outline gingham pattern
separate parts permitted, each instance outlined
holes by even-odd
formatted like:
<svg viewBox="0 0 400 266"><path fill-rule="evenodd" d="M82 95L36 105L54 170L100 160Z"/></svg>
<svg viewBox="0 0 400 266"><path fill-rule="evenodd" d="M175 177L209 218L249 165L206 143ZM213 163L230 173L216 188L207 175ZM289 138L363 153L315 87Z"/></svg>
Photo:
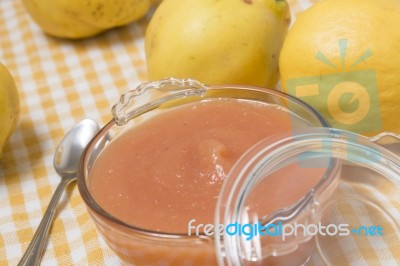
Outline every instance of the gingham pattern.
<svg viewBox="0 0 400 266"><path fill-rule="evenodd" d="M112 30L93 38L79 41L60 40L46 36L27 14L21 0L0 0L0 60L12 73L19 89L21 104L21 114L18 126L5 148L4 157L0 169L0 265L16 265L27 247L57 185L60 180L53 168L53 155L55 148L63 136L75 123L84 118L91 118L103 124L111 119L110 108L118 99L119 95L146 80L146 76L143 37L149 17L128 26ZM119 265L119 261L99 236L89 216L78 192L76 184L70 186L54 224L42 265ZM310 5L312 1L289 0L293 16Z"/></svg>
<svg viewBox="0 0 400 266"><path fill-rule="evenodd" d="M110 109L113 104L118 101L119 95L145 81L146 70L143 49L143 37L148 18L126 27L113 30L94 38L81 41L69 41L47 37L29 16L20 0L0 0L0 60L9 70L15 79L19 89L21 104L21 114L18 127L5 148L0 171L0 265L16 265L27 247L57 185L60 180L52 166L54 150L65 133L77 122L84 118L91 118L103 124L111 119ZM63 204L53 226L47 250L44 256L42 265L118 265L119 261L99 237L93 223L90 219L75 184L69 187L67 195L69 200L64 196Z"/></svg>

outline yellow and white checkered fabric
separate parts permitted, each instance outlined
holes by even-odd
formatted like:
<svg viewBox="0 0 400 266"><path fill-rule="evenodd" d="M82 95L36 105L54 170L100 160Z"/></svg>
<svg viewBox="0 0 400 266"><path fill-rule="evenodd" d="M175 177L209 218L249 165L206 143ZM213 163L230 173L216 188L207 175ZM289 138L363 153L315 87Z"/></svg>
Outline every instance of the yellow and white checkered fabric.
<svg viewBox="0 0 400 266"><path fill-rule="evenodd" d="M111 119L110 107L118 101L119 95L135 87L146 80L144 48L144 33L149 17L121 28L114 29L95 37L86 40L72 41L53 38L44 34L28 15L21 0L0 0L0 62L7 67L15 79L19 90L21 105L21 114L18 126L5 148L3 159L0 166L0 265L16 265L27 247L42 217L60 179L53 168L53 156L55 148L63 136L75 123L84 118L91 118L104 124ZM47 249L43 258L42 265L119 265L120 261L109 249L98 234L87 212L76 185L72 184L68 189L64 197L52 229ZM310 6L313 1L289 0L293 16Z"/></svg>
<svg viewBox="0 0 400 266"><path fill-rule="evenodd" d="M44 34L27 13L21 0L0 0L0 62L6 66L14 78L19 89L21 104L21 113L18 127L5 148L0 168L0 265L16 265L27 247L42 217L60 179L53 168L53 156L55 148L63 136L75 123L84 118L91 118L103 124L111 119L110 107L118 101L120 94L135 87L145 80L145 61L143 49L143 36L148 20L146 19L123 28L116 29L90 39L79 41L70 41L53 38ZM88 214L75 184L69 188L54 224L42 265L118 265L119 261L100 238Z"/></svg>

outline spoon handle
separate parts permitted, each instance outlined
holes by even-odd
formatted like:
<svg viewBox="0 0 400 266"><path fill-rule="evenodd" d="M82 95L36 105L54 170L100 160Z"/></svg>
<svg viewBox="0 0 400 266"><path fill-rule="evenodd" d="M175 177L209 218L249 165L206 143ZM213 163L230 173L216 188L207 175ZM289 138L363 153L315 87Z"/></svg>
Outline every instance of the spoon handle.
<svg viewBox="0 0 400 266"><path fill-rule="evenodd" d="M50 230L57 208L56 208L66 186L72 182L76 178L69 178L63 177L61 181L57 187L55 192L39 225L28 247L23 256L17 266L26 266L24 265L35 266L40 265L41 258L44 252L47 242L48 234Z"/></svg>

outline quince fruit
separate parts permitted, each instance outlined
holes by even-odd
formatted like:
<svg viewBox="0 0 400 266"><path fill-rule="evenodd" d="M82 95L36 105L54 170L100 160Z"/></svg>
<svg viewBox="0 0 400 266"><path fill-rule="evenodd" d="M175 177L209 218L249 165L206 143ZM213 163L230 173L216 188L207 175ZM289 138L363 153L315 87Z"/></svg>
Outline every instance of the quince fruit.
<svg viewBox="0 0 400 266"><path fill-rule="evenodd" d="M193 78L207 84L235 84L274 87L279 79L278 63L280 50L290 22L290 14L287 2L283 0L221 0L217 1L205 0L164 0L158 7L153 16L147 29L145 37L145 48L149 80L156 80L170 77L183 78Z"/></svg>
<svg viewBox="0 0 400 266"><path fill-rule="evenodd" d="M14 81L12 77L6 68L0 63L0 126L0 159L2 156L2 152L4 144L7 140L16 126L19 115L19 101L18 92Z"/></svg>
<svg viewBox="0 0 400 266"><path fill-rule="evenodd" d="M28 12L36 22L47 34L58 37L75 39L89 37L97 34L113 27L122 26L137 20L145 16L155 0L120 0L118 1L108 0L22 0Z"/></svg>
<svg viewBox="0 0 400 266"><path fill-rule="evenodd" d="M298 97L312 106L324 116L333 127L348 130L368 136L372 136L387 131L400 134L400 121L398 117L400 112L400 0L326 0L317 3L299 15L289 32L283 45L280 58L280 66L283 91Z"/></svg>

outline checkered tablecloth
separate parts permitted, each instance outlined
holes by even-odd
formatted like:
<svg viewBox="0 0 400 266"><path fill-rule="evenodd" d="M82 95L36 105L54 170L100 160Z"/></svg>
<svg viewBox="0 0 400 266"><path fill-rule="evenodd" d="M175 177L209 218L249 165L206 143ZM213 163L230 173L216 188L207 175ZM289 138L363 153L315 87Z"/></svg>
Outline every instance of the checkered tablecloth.
<svg viewBox="0 0 400 266"><path fill-rule="evenodd" d="M18 126L5 147L3 159L0 166L0 265L16 265L27 247L60 180L53 167L53 155L56 147L63 136L74 124L84 118L91 118L104 124L111 119L110 109L122 93L135 87L146 80L146 73L144 49L144 37L145 29L149 21L148 17L124 27L118 28L89 39L74 41L53 38L44 34L26 12L21 0L0 0L0 62L6 66L13 76L19 89L21 105L21 112ZM42 265L120 265L119 260L100 238L79 194L76 184L72 184L68 189L64 196L52 229L47 249L44 255ZM290 0L291 10L294 15L311 5L312 1Z"/></svg>
<svg viewBox="0 0 400 266"><path fill-rule="evenodd" d="M19 89L21 105L21 112L18 126L5 148L0 168L0 265L16 265L27 247L60 180L53 167L53 155L56 147L66 132L77 122L84 118L91 118L103 125L111 119L110 107L118 101L120 94L135 87L146 79L146 73L143 38L148 19L123 27L89 39L78 41L70 41L53 38L44 34L27 13L21 0L0 0L0 62L6 66L14 78ZM47 249L43 258L43 265L118 265L119 261L100 238L86 210L75 183L68 188L63 199L53 226Z"/></svg>

